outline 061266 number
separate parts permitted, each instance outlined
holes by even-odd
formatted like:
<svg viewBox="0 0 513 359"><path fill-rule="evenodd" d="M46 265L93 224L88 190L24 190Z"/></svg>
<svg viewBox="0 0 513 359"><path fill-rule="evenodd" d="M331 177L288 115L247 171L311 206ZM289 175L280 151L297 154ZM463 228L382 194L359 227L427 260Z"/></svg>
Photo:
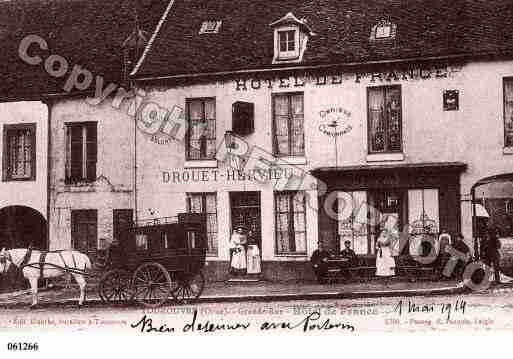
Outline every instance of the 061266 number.
<svg viewBox="0 0 513 359"><path fill-rule="evenodd" d="M10 351L38 351L39 347L38 343L17 342L11 342L7 344L7 350Z"/></svg>

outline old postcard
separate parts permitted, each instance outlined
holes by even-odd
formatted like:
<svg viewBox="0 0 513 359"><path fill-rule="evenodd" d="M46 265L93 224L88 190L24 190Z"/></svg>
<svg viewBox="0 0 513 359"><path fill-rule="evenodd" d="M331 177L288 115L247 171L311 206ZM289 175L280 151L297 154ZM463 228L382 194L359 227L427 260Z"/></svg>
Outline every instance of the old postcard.
<svg viewBox="0 0 513 359"><path fill-rule="evenodd" d="M367 332L493 332L513 329L513 8L510 0L281 0L4 0L0 2L0 158L0 331L16 338L37 332L129 334L167 336L279 333L352 336ZM9 352L38 351L40 342L10 339L3 349Z"/></svg>

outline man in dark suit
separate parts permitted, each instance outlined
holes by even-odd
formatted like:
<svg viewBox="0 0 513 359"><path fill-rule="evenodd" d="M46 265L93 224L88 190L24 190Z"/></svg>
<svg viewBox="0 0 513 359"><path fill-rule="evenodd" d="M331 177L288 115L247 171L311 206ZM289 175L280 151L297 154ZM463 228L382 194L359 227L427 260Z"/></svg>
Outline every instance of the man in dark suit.
<svg viewBox="0 0 513 359"><path fill-rule="evenodd" d="M354 264L354 263L356 260L356 255L353 249L351 249L351 241L347 240L343 242L345 247L340 253L342 257L349 259L349 264Z"/></svg>

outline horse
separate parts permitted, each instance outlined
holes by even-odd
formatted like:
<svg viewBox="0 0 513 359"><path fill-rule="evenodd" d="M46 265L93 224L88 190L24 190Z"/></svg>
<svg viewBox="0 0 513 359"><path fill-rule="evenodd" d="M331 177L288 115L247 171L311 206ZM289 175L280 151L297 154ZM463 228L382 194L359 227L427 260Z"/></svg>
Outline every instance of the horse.
<svg viewBox="0 0 513 359"><path fill-rule="evenodd" d="M21 270L24 277L30 282L32 297L32 303L31 308L37 307L38 301L38 279L43 278L56 278L71 273L80 288L79 308L83 305L85 298L85 291L86 287L85 272L92 267L90 259L87 255L77 251L71 250L65 250L50 252L45 252L28 248L21 248L6 250L4 247L0 253L0 273L4 275L12 264Z"/></svg>

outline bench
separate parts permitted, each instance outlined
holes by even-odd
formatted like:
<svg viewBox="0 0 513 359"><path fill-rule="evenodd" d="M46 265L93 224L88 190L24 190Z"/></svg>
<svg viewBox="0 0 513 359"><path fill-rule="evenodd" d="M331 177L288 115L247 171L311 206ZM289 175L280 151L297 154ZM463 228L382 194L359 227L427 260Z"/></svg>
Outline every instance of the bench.
<svg viewBox="0 0 513 359"><path fill-rule="evenodd" d="M368 281L375 277L376 269L375 265L370 265L373 258L366 258L367 260L360 258L353 260L325 252L319 251L318 253L314 252L312 256L311 261L316 276L319 283L331 283L340 280L347 282L356 280L359 281ZM395 277L404 277L411 281L422 280L435 280L440 279L443 267L438 262L431 265L425 265L418 262L408 255L403 255L396 258Z"/></svg>

